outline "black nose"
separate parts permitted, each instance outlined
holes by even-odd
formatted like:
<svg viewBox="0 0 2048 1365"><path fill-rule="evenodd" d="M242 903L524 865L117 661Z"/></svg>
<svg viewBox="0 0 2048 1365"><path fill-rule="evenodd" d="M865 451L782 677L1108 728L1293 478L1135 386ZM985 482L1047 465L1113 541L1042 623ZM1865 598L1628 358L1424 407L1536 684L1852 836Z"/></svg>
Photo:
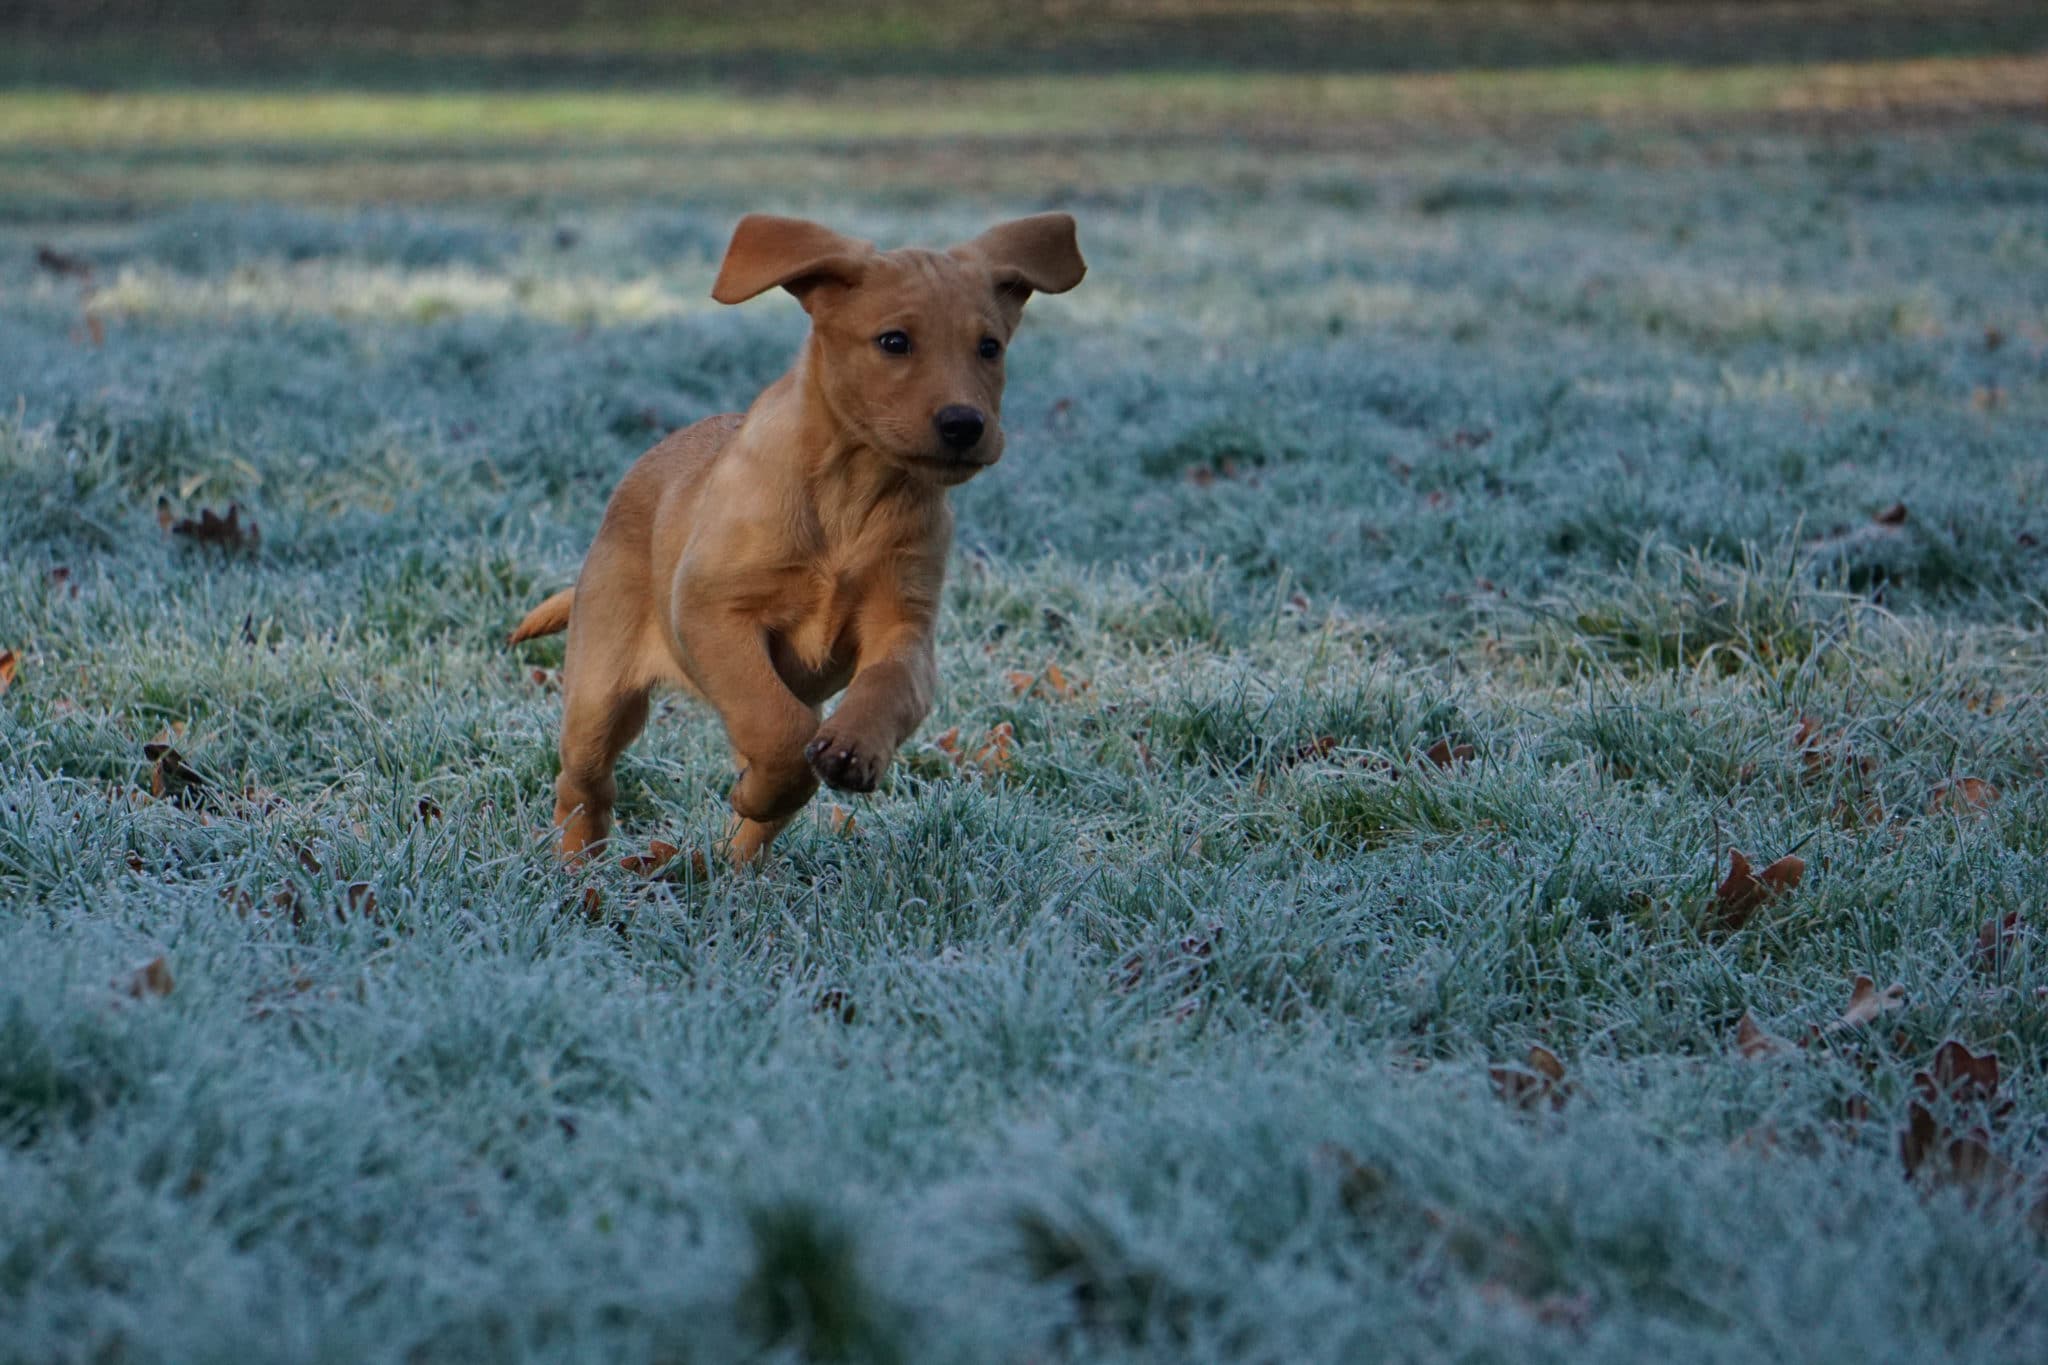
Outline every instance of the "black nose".
<svg viewBox="0 0 2048 1365"><path fill-rule="evenodd" d="M950 405L940 409L934 416L934 425L943 443L950 449L963 452L970 449L980 441L985 429L985 419L981 412L972 407L964 405Z"/></svg>

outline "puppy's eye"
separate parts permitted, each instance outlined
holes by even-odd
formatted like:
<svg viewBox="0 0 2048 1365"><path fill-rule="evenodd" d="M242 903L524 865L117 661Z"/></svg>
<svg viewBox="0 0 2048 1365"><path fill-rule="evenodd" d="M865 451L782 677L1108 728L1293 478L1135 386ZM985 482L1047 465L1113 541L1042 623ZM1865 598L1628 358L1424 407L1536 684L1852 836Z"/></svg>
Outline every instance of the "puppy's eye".
<svg viewBox="0 0 2048 1365"><path fill-rule="evenodd" d="M995 360L1001 353L1002 348L1000 343L992 337L984 337L980 342L978 347L979 355L985 360Z"/></svg>
<svg viewBox="0 0 2048 1365"><path fill-rule="evenodd" d="M879 335L876 339L876 343L883 352L893 355L905 355L911 351L911 342L908 334L900 330L890 330Z"/></svg>

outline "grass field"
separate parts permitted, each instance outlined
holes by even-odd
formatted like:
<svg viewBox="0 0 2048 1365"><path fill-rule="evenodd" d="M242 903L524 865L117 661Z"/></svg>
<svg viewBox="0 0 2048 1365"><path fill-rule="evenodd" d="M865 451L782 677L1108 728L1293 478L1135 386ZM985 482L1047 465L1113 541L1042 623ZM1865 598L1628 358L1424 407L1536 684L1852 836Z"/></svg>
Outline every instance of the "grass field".
<svg viewBox="0 0 2048 1365"><path fill-rule="evenodd" d="M0 741L0 1360L1739 1361L2048 1359L2048 256L2048 59L2023 52L1823 65L1318 76L1204 73L837 81L830 89L486 92L0 88ZM786 298L720 310L706 296L730 224L747 208L808 213L889 243L963 238L998 216L1056 206L1076 213L1093 271L1078 292L1036 302L1012 357L1004 464L961 492L936 713L880 795L801 821L761 874L694 877L729 777L714 721L678 701L622 765L624 853L681 845L662 871L561 872L545 848L560 645L502 646L522 609L571 577L614 480L665 429L745 404L793 353L803 319ZM1728 884L1731 850L1772 865L1776 895ZM238 534L192 534L233 504Z"/></svg>

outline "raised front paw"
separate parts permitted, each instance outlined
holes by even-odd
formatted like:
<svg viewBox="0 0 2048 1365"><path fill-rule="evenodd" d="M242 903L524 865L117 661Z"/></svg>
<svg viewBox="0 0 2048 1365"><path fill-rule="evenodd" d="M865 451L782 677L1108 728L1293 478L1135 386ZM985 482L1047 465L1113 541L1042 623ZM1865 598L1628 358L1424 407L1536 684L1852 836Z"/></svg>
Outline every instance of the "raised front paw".
<svg viewBox="0 0 2048 1365"><path fill-rule="evenodd" d="M823 783L837 790L864 793L874 790L888 761L888 754L878 746L855 735L839 733L829 722L806 747L805 754L812 770Z"/></svg>

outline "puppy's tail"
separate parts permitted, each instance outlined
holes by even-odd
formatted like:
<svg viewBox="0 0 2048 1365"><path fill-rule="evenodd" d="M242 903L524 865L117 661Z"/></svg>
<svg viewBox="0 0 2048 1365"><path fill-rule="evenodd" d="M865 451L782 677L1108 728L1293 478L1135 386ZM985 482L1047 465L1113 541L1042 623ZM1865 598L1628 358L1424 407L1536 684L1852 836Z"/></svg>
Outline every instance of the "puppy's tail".
<svg viewBox="0 0 2048 1365"><path fill-rule="evenodd" d="M516 644L526 640L548 636L565 630L569 623L575 589L569 588L552 595L528 613L511 634L507 644Z"/></svg>

